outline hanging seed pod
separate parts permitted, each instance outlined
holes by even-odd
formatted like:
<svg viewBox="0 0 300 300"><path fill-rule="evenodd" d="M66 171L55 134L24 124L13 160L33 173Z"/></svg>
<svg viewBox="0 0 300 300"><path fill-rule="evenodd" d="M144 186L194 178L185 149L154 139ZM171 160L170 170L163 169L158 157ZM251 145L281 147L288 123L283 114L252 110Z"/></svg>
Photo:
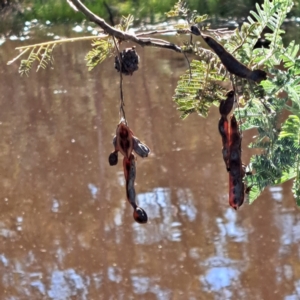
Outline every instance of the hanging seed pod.
<svg viewBox="0 0 300 300"><path fill-rule="evenodd" d="M134 220L138 223L142 224L147 223L148 219L148 217L145 211L145 210L140 207L137 206L134 211L133 214Z"/></svg>
<svg viewBox="0 0 300 300"><path fill-rule="evenodd" d="M117 127L116 132L116 141L114 138L112 142L116 144L115 149L116 147L116 150L120 151L123 156L129 159L131 154L133 150L133 137L132 139L133 134L129 127L121 120Z"/></svg>
<svg viewBox="0 0 300 300"><path fill-rule="evenodd" d="M136 175L136 171L135 158L133 154L132 153L129 159L128 159L124 157L123 163L124 165L124 170L126 170L125 176L126 184L126 188L127 198L129 202L132 206L134 208L137 206L135 201L136 195L135 189L134 186Z"/></svg>
<svg viewBox="0 0 300 300"><path fill-rule="evenodd" d="M229 171L229 153L230 155L229 146L229 126L227 118L226 118L222 116L219 121L218 127L220 135L221 135L222 139L222 144L223 146L222 151L223 159L225 163L227 171Z"/></svg>
<svg viewBox="0 0 300 300"><path fill-rule="evenodd" d="M242 177L235 177L231 175L229 177L229 202L230 206L236 210L243 204L244 200L245 190L245 186L243 180L242 182Z"/></svg>
<svg viewBox="0 0 300 300"><path fill-rule="evenodd" d="M114 151L110 154L108 159L110 166L112 166L117 165L118 161L118 151L116 141L117 143L117 138L118 137L114 136L113 141L113 145L115 149L115 151Z"/></svg>
<svg viewBox="0 0 300 300"><path fill-rule="evenodd" d="M232 208L237 209L242 205L244 201L245 191L245 185L243 181L245 174L244 166L241 159L241 143L242 139L237 121L234 115L232 115L230 123L230 134L229 145L230 143L229 152L230 150L229 165L230 170L229 173L229 203Z"/></svg>
<svg viewBox="0 0 300 300"><path fill-rule="evenodd" d="M137 155L138 155L143 158L148 156L148 155L150 152L150 150L148 146L141 142L140 141L137 137L133 136L133 149Z"/></svg>
<svg viewBox="0 0 300 300"><path fill-rule="evenodd" d="M137 206L136 201L136 194L134 186L136 175L136 171L135 158L133 154L131 154L129 159L125 158L124 156L123 163L124 173L126 184L126 189L127 199L129 203L130 203L134 210L133 215L135 221L142 224L147 223L148 218L146 212L141 208Z"/></svg>
<svg viewBox="0 0 300 300"><path fill-rule="evenodd" d="M225 100L221 101L219 107L219 111L221 115L218 125L219 132L222 138L222 144L223 146L222 151L223 159L225 163L227 171L229 171L230 170L229 165L229 161L230 151L229 147L230 143L230 133L229 116L231 112L232 112L234 108L235 94L233 90L227 92Z"/></svg>
<svg viewBox="0 0 300 300"><path fill-rule="evenodd" d="M244 174L241 167L241 161L239 162L235 162L233 163L230 159L230 163L229 184L229 203L232 208L237 209L242 205L244 201L245 191L245 185L243 181Z"/></svg>
<svg viewBox="0 0 300 300"><path fill-rule="evenodd" d="M214 50L214 51L221 61L225 67L230 73L243 78L259 83L263 80L267 80L267 73L264 71L259 69L255 70L251 70L246 66L240 62L221 45L221 44L211 37L203 34L200 31L197 27L193 25L190 32L198 36L201 35L204 40L210 48Z"/></svg>
<svg viewBox="0 0 300 300"><path fill-rule="evenodd" d="M192 25L190 29L191 29L191 33L197 36L200 36L201 34L200 30L197 26L193 25Z"/></svg>
<svg viewBox="0 0 300 300"><path fill-rule="evenodd" d="M226 94L226 99L220 102L219 111L222 116L226 117L230 114L234 107L234 102L235 98L234 95L234 91L232 90Z"/></svg>
<svg viewBox="0 0 300 300"><path fill-rule="evenodd" d="M233 115L230 120L230 148L233 149L237 149L241 151L241 146L242 138L237 121L234 115Z"/></svg>
<svg viewBox="0 0 300 300"><path fill-rule="evenodd" d="M108 158L110 166L112 166L117 165L118 161L118 151L116 151L112 152L109 156L109 158Z"/></svg>
<svg viewBox="0 0 300 300"><path fill-rule="evenodd" d="M133 208L133 216L135 221L141 224L147 223L148 217L146 213L142 208L137 205L136 200L135 182L136 174L136 159L133 153L134 150L139 156L143 157L147 157L151 150L137 138L133 134L131 130L124 119L121 119L118 125L116 130L116 134L113 138L112 143L115 149L109 156L109 161L110 165L115 165L118 161L118 151L123 155L123 168L126 185L126 196L127 200Z"/></svg>
<svg viewBox="0 0 300 300"><path fill-rule="evenodd" d="M267 75L265 71L259 69L255 70L251 70L246 66L240 62L226 50L225 49L222 45L217 42L216 40L209 36L202 35L203 38L210 48L212 48L217 55L220 59L223 64L228 71L229 72L235 75L258 83L267 78Z"/></svg>
<svg viewBox="0 0 300 300"><path fill-rule="evenodd" d="M134 72L138 70L139 59L139 55L137 53L134 46L131 48L127 48L123 50L120 54L122 62L122 74L127 75L132 75L133 73ZM120 58L118 54L115 58L115 70L116 68L119 73L120 71L120 61L119 63Z"/></svg>
<svg viewBox="0 0 300 300"><path fill-rule="evenodd" d="M222 143L225 144L225 143L229 143L229 125L227 120L228 119L222 116L219 121L218 126L219 132L222 138Z"/></svg>

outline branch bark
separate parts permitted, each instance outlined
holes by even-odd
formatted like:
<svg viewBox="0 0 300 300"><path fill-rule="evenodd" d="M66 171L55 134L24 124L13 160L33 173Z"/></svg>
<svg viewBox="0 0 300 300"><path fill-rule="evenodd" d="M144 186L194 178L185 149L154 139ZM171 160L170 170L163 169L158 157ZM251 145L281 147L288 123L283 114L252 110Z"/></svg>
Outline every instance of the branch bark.
<svg viewBox="0 0 300 300"><path fill-rule="evenodd" d="M67 0L68 3L73 7L73 6L77 8L77 10L84 14L89 21L93 22L99 26L108 34L120 40L125 41L131 41L141 46L149 46L163 48L172 50L181 53L182 51L180 47L175 44L167 42L167 41L159 39L154 39L147 37L137 37L137 36L117 29L112 27L101 18L92 12L79 0Z"/></svg>

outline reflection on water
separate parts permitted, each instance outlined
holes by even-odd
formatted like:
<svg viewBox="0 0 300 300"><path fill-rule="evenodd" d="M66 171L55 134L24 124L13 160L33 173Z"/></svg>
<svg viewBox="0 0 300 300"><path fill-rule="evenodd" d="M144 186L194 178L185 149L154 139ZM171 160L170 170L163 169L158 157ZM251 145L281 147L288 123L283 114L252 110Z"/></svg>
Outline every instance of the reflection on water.
<svg viewBox="0 0 300 300"><path fill-rule="evenodd" d="M137 201L141 207L143 207L151 217L151 223L146 226L141 226L137 223L133 223L133 228L134 242L137 244L155 244L161 241L169 240L170 241L181 241L181 222L175 220L178 218L174 215L174 210L171 201L171 196L169 188L156 188L150 192L137 195Z"/></svg>
<svg viewBox="0 0 300 300"><path fill-rule="evenodd" d="M237 224L237 213L229 207L224 213L224 218L217 218L216 221L219 231L214 239L215 255L208 258L202 263L206 270L205 274L200 276L200 281L203 285L205 291L213 292L215 295L215 299L229 299L234 298L232 287L236 289L240 298L245 298L245 294L242 288L241 278L241 273L247 271L247 262L248 260L246 255L242 255L241 259L234 259L228 258L231 256L227 249L227 245L228 239L237 243L247 243L247 231Z"/></svg>
<svg viewBox="0 0 300 300"><path fill-rule="evenodd" d="M290 183L266 190L257 202L250 206L245 204L237 213L227 205L228 178L221 155L221 143L217 128L218 112L214 107L208 120L194 115L181 122L175 107L171 100L178 78L188 66L181 54L155 49L138 49L141 59L140 71L124 80L126 112L130 127L153 150L149 158L137 160L136 192L138 204L147 211L149 223L145 225L134 223L132 216L132 209L126 201L123 173L121 163L110 168L107 157L112 150L112 140L118 120L119 78L110 60L91 72L87 72L83 59L88 47L87 43L69 44L55 49L55 69L31 73L30 77L19 77L17 73L18 65L6 66L6 62L11 59L13 50L21 42L8 40L0 47L0 182L0 299L208 299L300 299L300 216L290 192ZM245 148L242 154L246 163L249 159L250 151ZM243 141L245 146L252 137L246 132ZM58 35L67 37L71 29L67 28Z"/></svg>

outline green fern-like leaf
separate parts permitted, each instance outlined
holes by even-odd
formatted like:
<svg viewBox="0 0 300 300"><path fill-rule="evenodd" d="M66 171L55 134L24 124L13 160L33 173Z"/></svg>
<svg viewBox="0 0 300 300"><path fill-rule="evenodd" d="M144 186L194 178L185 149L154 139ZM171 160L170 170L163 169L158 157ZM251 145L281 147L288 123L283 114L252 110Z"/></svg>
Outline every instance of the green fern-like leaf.
<svg viewBox="0 0 300 300"><path fill-rule="evenodd" d="M293 182L292 192L293 192L294 197L296 201L297 206L299 206L300 208L300 168L299 164L298 164L296 172L296 176Z"/></svg>
<svg viewBox="0 0 300 300"><path fill-rule="evenodd" d="M185 1L179 0L170 11L165 13L165 15L169 18L180 16L187 17L190 11Z"/></svg>
<svg viewBox="0 0 300 300"><path fill-rule="evenodd" d="M87 53L85 59L87 62L88 69L91 70L99 64L103 62L106 58L110 57L113 54L114 46L111 39L107 39L109 40L95 40L93 43L93 49Z"/></svg>
<svg viewBox="0 0 300 300"><path fill-rule="evenodd" d="M40 68L46 69L46 68L49 63L52 64L53 64L53 50L56 45L55 43L52 47L50 45L46 45L48 46L42 48L40 53L40 57L38 66L36 70L38 72Z"/></svg>
<svg viewBox="0 0 300 300"><path fill-rule="evenodd" d="M202 116L206 117L209 109L212 104L217 104L225 98L226 90L219 86L218 83L223 77L215 71L211 70L211 72L207 74L207 67L206 63L202 61L198 61L194 60L191 64L191 76L188 70L184 75L181 76L176 89L174 97L173 97L178 106L178 110L182 112L182 118L186 118L190 113L195 112Z"/></svg>
<svg viewBox="0 0 300 300"><path fill-rule="evenodd" d="M131 15L126 16L128 17L122 16L122 17L120 21L120 24L116 26L116 28L125 32L128 31L129 27L132 26L132 25L134 21L134 17Z"/></svg>
<svg viewBox="0 0 300 300"><path fill-rule="evenodd" d="M52 61L52 51L55 45L54 44L50 51L47 46L46 48L43 46L37 47L33 47L27 59L22 60L19 68L19 72L22 76L24 74L28 75L28 74L32 67L34 62L38 62L38 64L37 71L38 71L40 67L44 67L46 66L48 62Z"/></svg>
<svg viewBox="0 0 300 300"><path fill-rule="evenodd" d="M88 52L85 58L89 71L90 71L94 68L99 64L103 62L106 58L108 58L112 56L114 52L114 44L112 38L107 38L109 39L102 39L94 40L92 44L93 48L92 50ZM134 20L134 18L131 14L126 17L122 17L119 25L116 26L116 28L125 32L128 31L129 27L133 24Z"/></svg>
<svg viewBox="0 0 300 300"><path fill-rule="evenodd" d="M250 167L256 171L253 175L246 179L248 185L252 185L256 187L249 195L250 202L253 202L264 188L269 185L281 184L294 178L294 193L297 203L299 203L299 194L296 189L298 186L300 180L299 175L298 168L300 164L300 146L299 142L300 138L300 120L298 116L290 115L282 126L280 133L275 132L274 136L270 137L270 145L261 145L264 150L261 156L252 156Z"/></svg>

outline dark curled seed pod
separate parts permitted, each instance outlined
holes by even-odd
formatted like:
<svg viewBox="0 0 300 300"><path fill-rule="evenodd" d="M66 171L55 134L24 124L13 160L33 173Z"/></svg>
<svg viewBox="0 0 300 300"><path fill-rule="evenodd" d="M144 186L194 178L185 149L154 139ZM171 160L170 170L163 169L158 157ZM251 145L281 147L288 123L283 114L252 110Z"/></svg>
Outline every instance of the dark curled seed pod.
<svg viewBox="0 0 300 300"><path fill-rule="evenodd" d="M148 156L148 155L150 152L150 150L147 145L143 144L139 139L134 136L133 137L133 149L137 155L138 155L143 158Z"/></svg>
<svg viewBox="0 0 300 300"><path fill-rule="evenodd" d="M110 166L116 165L118 162L118 152L112 152L109 156L109 160L108 158Z"/></svg>
<svg viewBox="0 0 300 300"><path fill-rule="evenodd" d="M197 35L195 36L200 36L201 34L201 33L198 27L194 25L192 25L190 29L192 34Z"/></svg>
<svg viewBox="0 0 300 300"><path fill-rule="evenodd" d="M227 117L230 113L232 110L234 106L234 101L235 99L234 94L234 90L230 91L226 94L226 99L220 102L219 111L221 115Z"/></svg>
<svg viewBox="0 0 300 300"><path fill-rule="evenodd" d="M252 71L246 66L240 62L221 45L216 40L209 36L202 35L203 38L210 48L212 48L223 64L228 71L233 74L242 78L245 78L253 81L259 83L263 80L266 80L267 76L266 72L262 70L256 70Z"/></svg>
<svg viewBox="0 0 300 300"><path fill-rule="evenodd" d="M125 49L120 53L122 61L122 73L125 75L132 75L134 71L137 71L138 69L139 60L139 56L136 51L134 46L131 48L127 48ZM116 68L119 73L120 71L120 64L119 62L120 58L118 54L115 58L115 70Z"/></svg>
<svg viewBox="0 0 300 300"><path fill-rule="evenodd" d="M223 145L224 144L225 144L229 142L228 139L228 122L226 118L222 116L219 121L218 126L219 132L222 138Z"/></svg>

